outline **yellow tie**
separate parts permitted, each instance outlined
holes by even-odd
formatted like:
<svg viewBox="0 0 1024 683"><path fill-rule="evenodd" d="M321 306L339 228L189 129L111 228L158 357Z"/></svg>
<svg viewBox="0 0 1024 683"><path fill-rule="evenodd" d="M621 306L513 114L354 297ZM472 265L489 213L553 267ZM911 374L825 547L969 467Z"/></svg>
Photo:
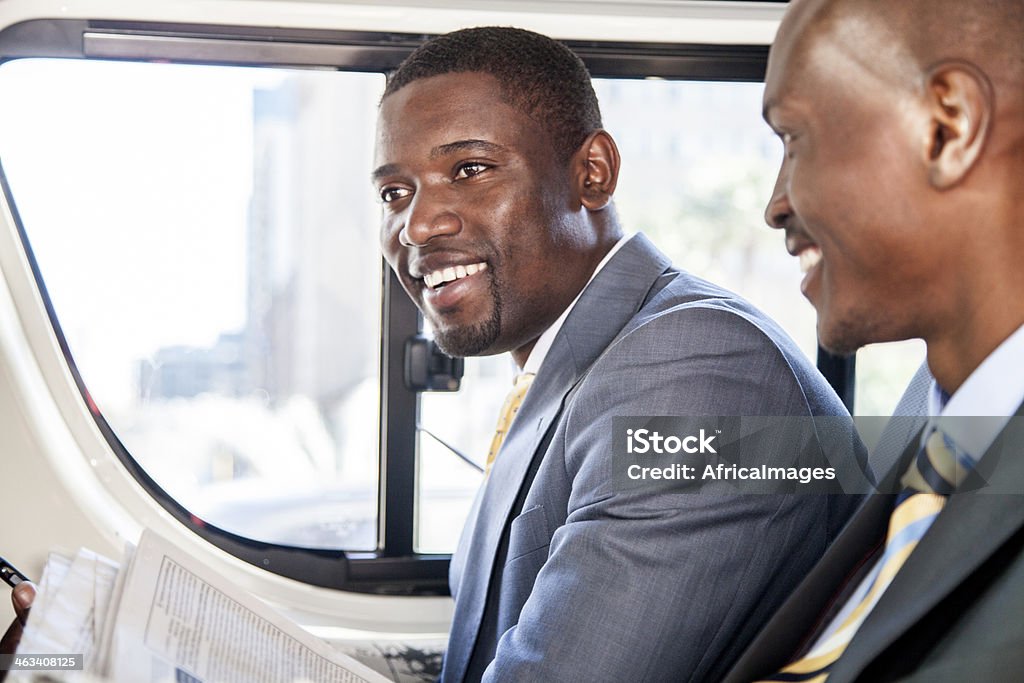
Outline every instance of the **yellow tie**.
<svg viewBox="0 0 1024 683"><path fill-rule="evenodd" d="M514 381L513 387L506 398L501 410L491 445L487 454L485 476L488 475L499 450L509 430L510 426L530 387L535 376L535 373L524 373L517 376Z"/></svg>
<svg viewBox="0 0 1024 683"><path fill-rule="evenodd" d="M971 463L941 431L936 430L930 436L901 481L905 488L898 498L889 522L884 553L877 563L877 573L866 593L830 637L818 644L808 653L764 681L798 681L812 683L821 683L827 680L832 666L845 651L859 628L944 506L949 495L971 467Z"/></svg>
<svg viewBox="0 0 1024 683"><path fill-rule="evenodd" d="M946 501L946 496L930 493L917 493L908 497L894 510L888 529L885 552L879 562L881 568L870 589L839 627L835 633L802 658L785 667L775 676L764 679L768 681L803 681L817 683L826 681L833 663L837 661L848 646L859 627L916 546L921 537L911 531L915 525L927 526L941 510Z"/></svg>

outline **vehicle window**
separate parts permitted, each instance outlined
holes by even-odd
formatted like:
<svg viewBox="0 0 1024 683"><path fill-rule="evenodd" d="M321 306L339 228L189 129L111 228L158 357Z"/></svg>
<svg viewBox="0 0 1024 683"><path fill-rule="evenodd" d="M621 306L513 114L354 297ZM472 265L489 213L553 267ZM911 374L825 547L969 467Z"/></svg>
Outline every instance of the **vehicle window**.
<svg viewBox="0 0 1024 683"><path fill-rule="evenodd" d="M0 160L59 325L89 397L123 445L159 487L204 522L255 540L307 547L374 549L377 544L381 263L377 243L378 208L368 187L376 104L383 89L384 75L150 63L31 59L11 61L0 66Z"/></svg>
<svg viewBox="0 0 1024 683"><path fill-rule="evenodd" d="M514 378L513 363L506 353L498 356L465 359L465 373L460 391L456 393L425 393L420 398L420 424L430 432L419 431L418 446L418 472L417 521L415 547L421 553L448 553L453 552L473 498L484 474L453 455L448 446L454 447L483 468L500 410Z"/></svg>
<svg viewBox="0 0 1024 683"><path fill-rule="evenodd" d="M262 542L313 548L378 549L382 266L377 241L379 209L367 180L383 74L79 60L23 59L0 65L0 160L49 299L82 385L118 440L158 487L201 522ZM813 307L799 296L800 269L762 219L782 148L760 119L761 83L619 79L595 80L607 127L620 145L624 163L615 200L627 233L643 231L681 267L735 290L778 320L811 358L816 352ZM452 447L482 466L513 372L508 356L467 359L461 392L421 394L418 415L399 416L417 424L414 551L424 553L451 553L483 474L451 451ZM879 364L868 349L858 369L857 413L887 415L921 358L912 352L888 353Z"/></svg>
<svg viewBox="0 0 1024 683"><path fill-rule="evenodd" d="M888 416L892 414L910 380L925 359L926 348L923 340L916 339L905 341L870 345L857 351L856 369L855 414L865 416Z"/></svg>

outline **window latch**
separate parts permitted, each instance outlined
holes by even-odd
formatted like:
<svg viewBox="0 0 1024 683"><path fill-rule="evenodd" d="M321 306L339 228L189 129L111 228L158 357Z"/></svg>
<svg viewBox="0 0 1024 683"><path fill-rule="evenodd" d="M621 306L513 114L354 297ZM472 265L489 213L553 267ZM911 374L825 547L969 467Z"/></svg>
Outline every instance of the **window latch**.
<svg viewBox="0 0 1024 683"><path fill-rule="evenodd" d="M459 390L464 372L464 359L451 357L443 353L432 340L419 333L408 338L405 344L404 355L404 378L406 387L413 391L454 392Z"/></svg>

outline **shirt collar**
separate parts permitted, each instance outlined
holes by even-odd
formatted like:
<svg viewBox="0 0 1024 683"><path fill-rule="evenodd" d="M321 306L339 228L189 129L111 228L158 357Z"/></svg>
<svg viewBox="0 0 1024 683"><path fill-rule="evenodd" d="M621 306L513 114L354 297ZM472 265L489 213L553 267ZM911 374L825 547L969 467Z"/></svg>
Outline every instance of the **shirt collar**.
<svg viewBox="0 0 1024 683"><path fill-rule="evenodd" d="M537 340L526 361L521 371L523 373L537 373L553 343L564 322L589 284L624 244L630 240L632 236L621 237L617 242L598 264L587 283L576 297L549 328L545 330ZM516 367L516 374L520 372Z"/></svg>
<svg viewBox="0 0 1024 683"><path fill-rule="evenodd" d="M956 392L943 401L944 393L933 379L928 402L928 414L934 416L930 421L928 432L931 426L939 426L954 442L976 460L983 455L1024 400L1024 374L1021 369L1024 365L1024 324L996 348L968 377ZM986 418L967 420L963 417Z"/></svg>

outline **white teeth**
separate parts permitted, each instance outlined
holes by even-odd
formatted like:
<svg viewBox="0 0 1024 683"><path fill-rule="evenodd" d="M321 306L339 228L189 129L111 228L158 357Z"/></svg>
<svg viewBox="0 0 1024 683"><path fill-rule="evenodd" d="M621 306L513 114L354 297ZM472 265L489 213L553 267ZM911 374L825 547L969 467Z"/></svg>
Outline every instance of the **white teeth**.
<svg viewBox="0 0 1024 683"><path fill-rule="evenodd" d="M486 269L487 264L483 262L464 266L460 265L440 269L424 275L423 279L425 284L431 288L435 288L443 283L450 282L473 275Z"/></svg>
<svg viewBox="0 0 1024 683"><path fill-rule="evenodd" d="M806 274L821 261L822 256L820 248L816 246L812 246L806 248L798 254L799 264L802 273Z"/></svg>

